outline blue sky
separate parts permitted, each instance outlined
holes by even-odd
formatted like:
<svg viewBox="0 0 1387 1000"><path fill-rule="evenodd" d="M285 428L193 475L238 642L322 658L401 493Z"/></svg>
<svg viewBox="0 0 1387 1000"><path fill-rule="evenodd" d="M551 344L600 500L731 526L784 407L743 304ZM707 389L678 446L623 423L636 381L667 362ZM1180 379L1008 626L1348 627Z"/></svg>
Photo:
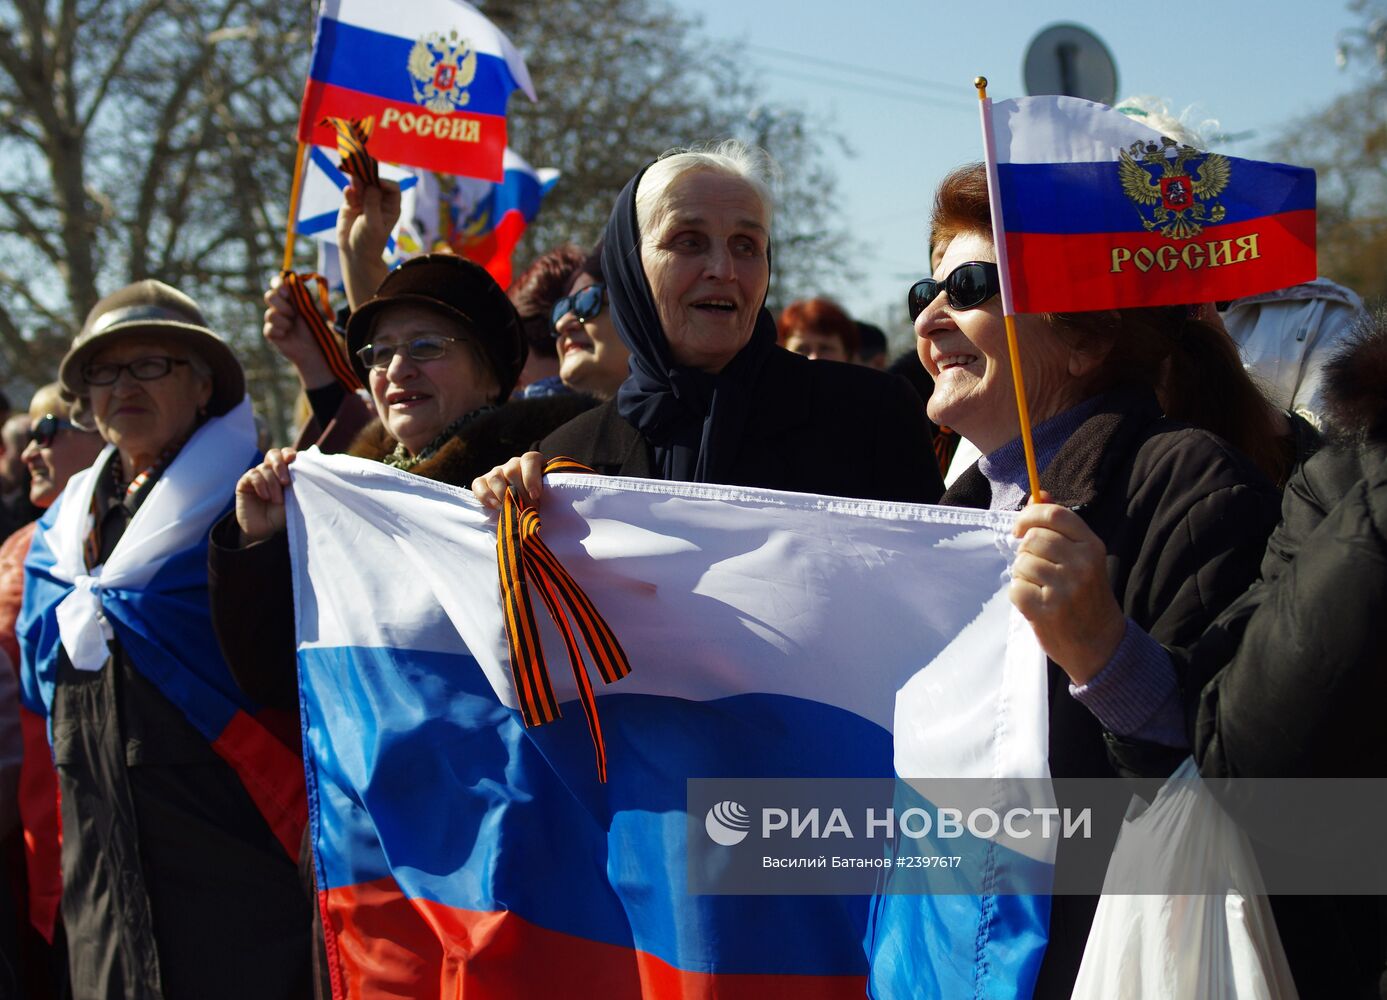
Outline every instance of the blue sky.
<svg viewBox="0 0 1387 1000"><path fill-rule="evenodd" d="M981 138L972 78L980 73L990 78L989 95L997 99L1024 95L1020 65L1028 42L1043 28L1055 22L1079 23L1099 35L1118 64L1119 96L1161 95L1179 112L1194 105L1194 120L1216 119L1225 134L1256 133L1221 149L1256 158L1287 122L1309 113L1356 85L1358 75L1335 67L1336 36L1356 23L1343 0L1207 0L1172 5L1114 0L958 3L893 0L672 0L676 8L700 18L709 43L736 42L747 45L748 69L771 102L799 106L843 134L854 154L846 157L831 143L824 152L839 177L840 221L853 231L863 251L856 259L864 280L850 285L825 272L820 290L836 295L855 315L882 321L913 279L926 271L925 226L935 183L954 165L981 158ZM843 72L824 63L846 63L888 76ZM909 336L902 327L890 333L901 342ZM915 87L894 77L920 80Z"/></svg>

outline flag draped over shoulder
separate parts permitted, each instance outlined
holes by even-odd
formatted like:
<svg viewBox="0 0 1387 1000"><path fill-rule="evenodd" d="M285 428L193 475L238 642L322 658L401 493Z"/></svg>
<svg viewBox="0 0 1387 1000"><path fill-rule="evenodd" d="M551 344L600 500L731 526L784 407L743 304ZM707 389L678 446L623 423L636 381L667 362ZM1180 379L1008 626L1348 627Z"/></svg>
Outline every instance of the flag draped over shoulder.
<svg viewBox="0 0 1387 1000"><path fill-rule="evenodd" d="M1012 307L1019 313L1076 311L1210 302L1233 299L1315 279L1315 176L1313 170L1202 151L1179 143L1106 106L1070 97L1042 96L983 103L985 138L995 179L1011 280Z"/></svg>
<svg viewBox="0 0 1387 1000"><path fill-rule="evenodd" d="M968 983L980 996L1028 994L1044 945L1047 910L1026 896L903 897L875 914L869 896L698 896L687 891L687 778L889 778L902 775L1046 776L1044 656L1006 598L1011 515L729 488L574 475L550 476L543 499L543 538L618 635L631 663L631 674L596 691L609 768L605 785L597 778L590 735L568 670L550 671L562 718L526 730L514 695L497 578L496 520L468 492L353 458L308 452L295 461L288 511L312 837L334 996L862 997L871 973L880 997L897 995L890 983ZM541 621L543 644L557 657L563 647L553 623ZM919 947L898 948L907 933Z"/></svg>
<svg viewBox="0 0 1387 1000"><path fill-rule="evenodd" d="M192 436L152 488L104 565L87 568L83 555L96 479L117 456L109 445L90 469L74 475L52 508L41 518L25 563L25 594L18 623L24 703L34 712L50 716L62 654L79 670L108 669L108 635L117 639L137 670L167 698L233 769L289 856L297 858L306 816L304 783L284 720L260 709L239 690L220 652L212 627L208 595L207 537L212 525L231 508L235 482L259 458L250 403L247 398L228 414L208 420Z"/></svg>
<svg viewBox="0 0 1387 1000"><path fill-rule="evenodd" d="M336 146L336 132L324 118L375 119L370 152L379 160L451 174L502 181L507 132L505 116L510 93L519 87L534 101L535 94L524 60L507 37L472 6L460 0L411 0L407 3L384 3L379 0L323 0L302 107L298 135L300 141L331 148Z"/></svg>

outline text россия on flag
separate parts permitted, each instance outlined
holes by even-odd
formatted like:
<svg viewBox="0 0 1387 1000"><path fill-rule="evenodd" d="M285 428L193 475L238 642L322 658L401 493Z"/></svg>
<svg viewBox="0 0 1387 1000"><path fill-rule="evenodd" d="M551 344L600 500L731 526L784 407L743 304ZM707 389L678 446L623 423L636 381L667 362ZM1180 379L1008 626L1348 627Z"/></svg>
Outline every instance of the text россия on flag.
<svg viewBox="0 0 1387 1000"><path fill-rule="evenodd" d="M1315 178L1313 170L1202 151L1178 142L1106 106L1071 97L1030 97L991 103L990 115L1000 201L1015 312L1024 313L1076 311L1212 302L1233 299L1315 279Z"/></svg>
<svg viewBox="0 0 1387 1000"><path fill-rule="evenodd" d="M509 96L517 87L535 100L534 90L522 57L506 36L472 6L459 0L415 0L407 4L387 4L371 0L323 0L300 117L298 140L321 146L336 147L336 131L323 118L374 119L370 151L378 160L440 172L501 181L507 137L505 114Z"/></svg>

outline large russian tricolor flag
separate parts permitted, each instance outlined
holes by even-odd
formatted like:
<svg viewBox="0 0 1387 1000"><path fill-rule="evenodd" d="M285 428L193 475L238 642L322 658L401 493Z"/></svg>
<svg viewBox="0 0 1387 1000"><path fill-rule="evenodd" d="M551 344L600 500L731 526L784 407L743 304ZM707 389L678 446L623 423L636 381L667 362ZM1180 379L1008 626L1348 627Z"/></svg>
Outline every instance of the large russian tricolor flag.
<svg viewBox="0 0 1387 1000"><path fill-rule="evenodd" d="M338 135L324 118L375 119L370 152L379 160L445 173L501 181L507 137L505 115L510 93L520 87L533 101L536 95L522 56L505 35L472 6L460 0L415 0L394 4L370 0L323 0L299 125L299 141L335 148Z"/></svg>
<svg viewBox="0 0 1387 1000"><path fill-rule="evenodd" d="M469 493L359 459L306 452L295 462L288 509L313 847L335 996L847 998L898 995L1028 996L1045 942L1046 901L1018 895L893 896L889 907L864 896L690 894L687 838L702 835L703 818L688 822L688 778L1045 777L1047 736L1043 654L1007 599L1011 515L708 486L582 476L550 476L542 504L544 539L619 636L633 670L599 691L596 703L607 752L608 782L598 782L591 739L555 628L542 622L561 719L526 730L516 709L497 580L496 520Z"/></svg>
<svg viewBox="0 0 1387 1000"><path fill-rule="evenodd" d="M1106 106L1070 97L1043 96L982 103L989 165L995 164L993 199L999 201L1015 313L1056 312L1199 303L1233 299L1313 280L1316 275L1315 178L1313 170L1201 151L1179 143Z"/></svg>

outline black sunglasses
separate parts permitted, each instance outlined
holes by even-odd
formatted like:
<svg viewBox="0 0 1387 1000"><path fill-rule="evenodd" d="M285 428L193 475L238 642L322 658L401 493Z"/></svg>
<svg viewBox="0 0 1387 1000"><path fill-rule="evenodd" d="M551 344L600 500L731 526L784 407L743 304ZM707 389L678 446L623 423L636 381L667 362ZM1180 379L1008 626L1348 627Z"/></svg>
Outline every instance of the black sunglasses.
<svg viewBox="0 0 1387 1000"><path fill-rule="evenodd" d="M981 305L1000 291L999 269L995 263L974 261L960 264L940 282L930 278L921 279L912 285L908 293L908 310L912 322L943 290L947 295L949 303L954 309L970 309Z"/></svg>
<svg viewBox="0 0 1387 1000"><path fill-rule="evenodd" d="M585 322L594 318L601 313L605 299L605 285L598 283L589 286L571 295L560 298L555 304L551 312L551 336L558 337L557 326L562 317L571 311L579 322Z"/></svg>
<svg viewBox="0 0 1387 1000"><path fill-rule="evenodd" d="M71 429L82 430L72 423L49 412L38 420L31 429L29 438L41 448L47 448L52 444L60 429Z"/></svg>

